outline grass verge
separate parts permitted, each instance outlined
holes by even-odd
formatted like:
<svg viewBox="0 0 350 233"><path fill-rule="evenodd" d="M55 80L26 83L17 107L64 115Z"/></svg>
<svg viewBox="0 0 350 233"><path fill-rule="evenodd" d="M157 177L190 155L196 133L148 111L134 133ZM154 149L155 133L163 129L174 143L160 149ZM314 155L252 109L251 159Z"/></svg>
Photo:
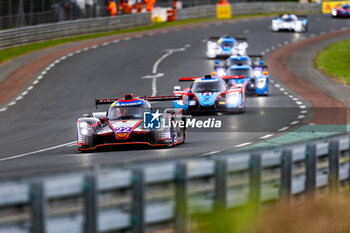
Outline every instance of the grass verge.
<svg viewBox="0 0 350 233"><path fill-rule="evenodd" d="M333 78L342 83L350 84L350 39L348 39L333 44L327 47L318 53L314 60L314 63L317 69L329 76Z"/></svg>
<svg viewBox="0 0 350 233"><path fill-rule="evenodd" d="M154 23L151 25L127 29L98 33L81 35L50 40L33 43L7 48L0 50L0 64L10 60L16 57L36 51L47 48L67 43L80 41L84 40L100 38L106 36L135 32L148 30L174 26L199 23L213 21L217 21L220 19L212 18L204 18L200 19L194 19L182 20L173 22L165 23ZM255 14L234 16L233 15L232 19L246 18L257 16L269 16L278 15L278 13L268 13L264 14Z"/></svg>

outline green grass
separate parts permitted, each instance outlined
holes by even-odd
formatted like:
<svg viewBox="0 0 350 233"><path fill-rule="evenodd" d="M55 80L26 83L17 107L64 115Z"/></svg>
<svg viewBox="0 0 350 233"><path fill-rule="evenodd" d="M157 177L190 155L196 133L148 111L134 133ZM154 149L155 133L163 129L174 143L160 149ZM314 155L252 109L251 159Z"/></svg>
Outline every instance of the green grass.
<svg viewBox="0 0 350 233"><path fill-rule="evenodd" d="M194 19L184 20L166 23L154 23L150 25L128 29L119 30L107 32L97 33L91 34L81 35L50 40L27 44L14 47L7 48L0 50L0 64L8 61L16 57L36 51L47 48L67 43L85 40L90 39L94 39L106 36L127 33L142 31L161 28L181 25L201 23L204 22L215 21L220 20L215 18L204 18L200 19ZM232 19L236 19L257 16L263 16L276 15L276 13L272 14L247 15L234 16Z"/></svg>
<svg viewBox="0 0 350 233"><path fill-rule="evenodd" d="M333 78L343 83L350 84L350 39L348 39L333 44L319 52L315 58L314 61L315 66L324 73Z"/></svg>

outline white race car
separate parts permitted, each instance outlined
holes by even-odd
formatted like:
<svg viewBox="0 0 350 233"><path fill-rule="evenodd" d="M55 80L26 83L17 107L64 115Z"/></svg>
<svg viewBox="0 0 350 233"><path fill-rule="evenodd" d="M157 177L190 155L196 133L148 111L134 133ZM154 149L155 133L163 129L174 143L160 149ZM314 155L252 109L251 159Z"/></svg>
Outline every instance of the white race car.
<svg viewBox="0 0 350 233"><path fill-rule="evenodd" d="M228 36L223 36L225 37L210 37L207 43L207 50L206 54L208 58L213 58L222 57L226 58L233 55L246 55L246 51L248 47L247 39L245 38L236 38Z"/></svg>
<svg viewBox="0 0 350 233"><path fill-rule="evenodd" d="M308 28L308 23L307 16L302 15L286 14L279 17L272 19L272 31L289 31L302 32L306 32Z"/></svg>

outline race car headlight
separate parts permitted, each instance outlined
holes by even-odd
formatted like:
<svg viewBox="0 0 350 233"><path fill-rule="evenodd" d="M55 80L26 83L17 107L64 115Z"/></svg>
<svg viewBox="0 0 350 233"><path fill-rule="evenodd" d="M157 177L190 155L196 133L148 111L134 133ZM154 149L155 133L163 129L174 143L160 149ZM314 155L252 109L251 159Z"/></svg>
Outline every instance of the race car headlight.
<svg viewBox="0 0 350 233"><path fill-rule="evenodd" d="M332 11L332 15L335 16L337 15L337 12L334 8Z"/></svg>
<svg viewBox="0 0 350 233"><path fill-rule="evenodd" d="M261 72L257 70L255 70L254 73L255 77L260 77L261 76Z"/></svg>
<svg viewBox="0 0 350 233"><path fill-rule="evenodd" d="M239 104L241 100L241 96L238 92L234 92L234 93L229 94L227 98L227 103L230 105L235 105Z"/></svg>
<svg viewBox="0 0 350 233"><path fill-rule="evenodd" d="M208 53L211 54L215 54L216 50L212 48L210 48L209 50L208 48Z"/></svg>
<svg viewBox="0 0 350 233"><path fill-rule="evenodd" d="M256 83L257 87L257 88L261 89L264 88L264 87L266 83L266 78L259 78L261 79L257 79L257 85Z"/></svg>
<svg viewBox="0 0 350 233"><path fill-rule="evenodd" d="M245 53L245 49L239 49L238 54L240 55L244 55Z"/></svg>
<svg viewBox="0 0 350 233"><path fill-rule="evenodd" d="M298 21L295 26L297 29L301 29L302 27L302 22L300 21Z"/></svg>
<svg viewBox="0 0 350 233"><path fill-rule="evenodd" d="M79 128L88 128L91 126L86 122L80 122L79 126L81 127Z"/></svg>
<svg viewBox="0 0 350 233"><path fill-rule="evenodd" d="M81 134L85 136L89 136L90 132L87 128L84 128L80 130Z"/></svg>
<svg viewBox="0 0 350 233"><path fill-rule="evenodd" d="M225 69L223 68L218 68L217 71L217 75L220 76L225 76L226 74Z"/></svg>
<svg viewBox="0 0 350 233"><path fill-rule="evenodd" d="M90 125L86 122L81 122L79 123L79 127L80 133L84 136L91 136L92 134L92 129Z"/></svg>

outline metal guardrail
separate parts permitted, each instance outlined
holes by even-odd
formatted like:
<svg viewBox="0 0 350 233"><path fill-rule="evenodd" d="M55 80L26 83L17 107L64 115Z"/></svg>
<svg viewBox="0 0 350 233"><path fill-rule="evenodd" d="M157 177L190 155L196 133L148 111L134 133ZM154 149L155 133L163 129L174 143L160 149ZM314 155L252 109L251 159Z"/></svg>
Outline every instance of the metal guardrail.
<svg viewBox="0 0 350 233"><path fill-rule="evenodd" d="M39 41L89 33L103 32L152 24L151 20L150 13L144 13L142 14L135 14L118 16L114 18L107 17L99 18L83 19L40 25L0 31L0 48L12 46ZM232 15L255 14L266 12L264 13L285 12L298 12L302 13L315 12L322 12L321 4L311 3L307 4L303 4L292 2L252 2L248 3L231 3ZM186 8L177 11L177 20L199 18L216 17L216 9L215 5L209 5L205 6L201 6Z"/></svg>
<svg viewBox="0 0 350 233"><path fill-rule="evenodd" d="M141 14L124 15L113 18L107 17L101 18L85 19L69 21L65 21L57 23L45 24L34 26L24 27L16 29L6 30L0 31L0 48L34 42L82 34L94 33L108 31L130 28L139 26L150 25L152 22L150 13L139 13Z"/></svg>
<svg viewBox="0 0 350 233"><path fill-rule="evenodd" d="M148 226L167 223L173 223L176 232L185 233L190 215L194 213L212 211L216 208L235 208L249 203L258 208L261 203L273 201L283 197L289 199L306 195L312 196L325 190L336 192L340 186L349 183L350 159L350 135L346 134L283 147L258 151L233 153L229 155L213 157L208 159L196 159L138 166L127 168L119 168L78 173L40 179L0 183L0 233L25 233L29 232L42 233L58 233L105 232L125 229L134 232L145 232Z"/></svg>
<svg viewBox="0 0 350 233"><path fill-rule="evenodd" d="M236 15L252 14L269 13L293 12L304 13L317 12L322 13L322 8L321 4L314 3L302 4L295 2L252 2L246 3L240 2L242 3L231 3L231 12L233 16ZM177 11L177 19L179 20L186 19L201 18L216 17L216 7L212 5L208 5L206 6L201 6L182 9Z"/></svg>

